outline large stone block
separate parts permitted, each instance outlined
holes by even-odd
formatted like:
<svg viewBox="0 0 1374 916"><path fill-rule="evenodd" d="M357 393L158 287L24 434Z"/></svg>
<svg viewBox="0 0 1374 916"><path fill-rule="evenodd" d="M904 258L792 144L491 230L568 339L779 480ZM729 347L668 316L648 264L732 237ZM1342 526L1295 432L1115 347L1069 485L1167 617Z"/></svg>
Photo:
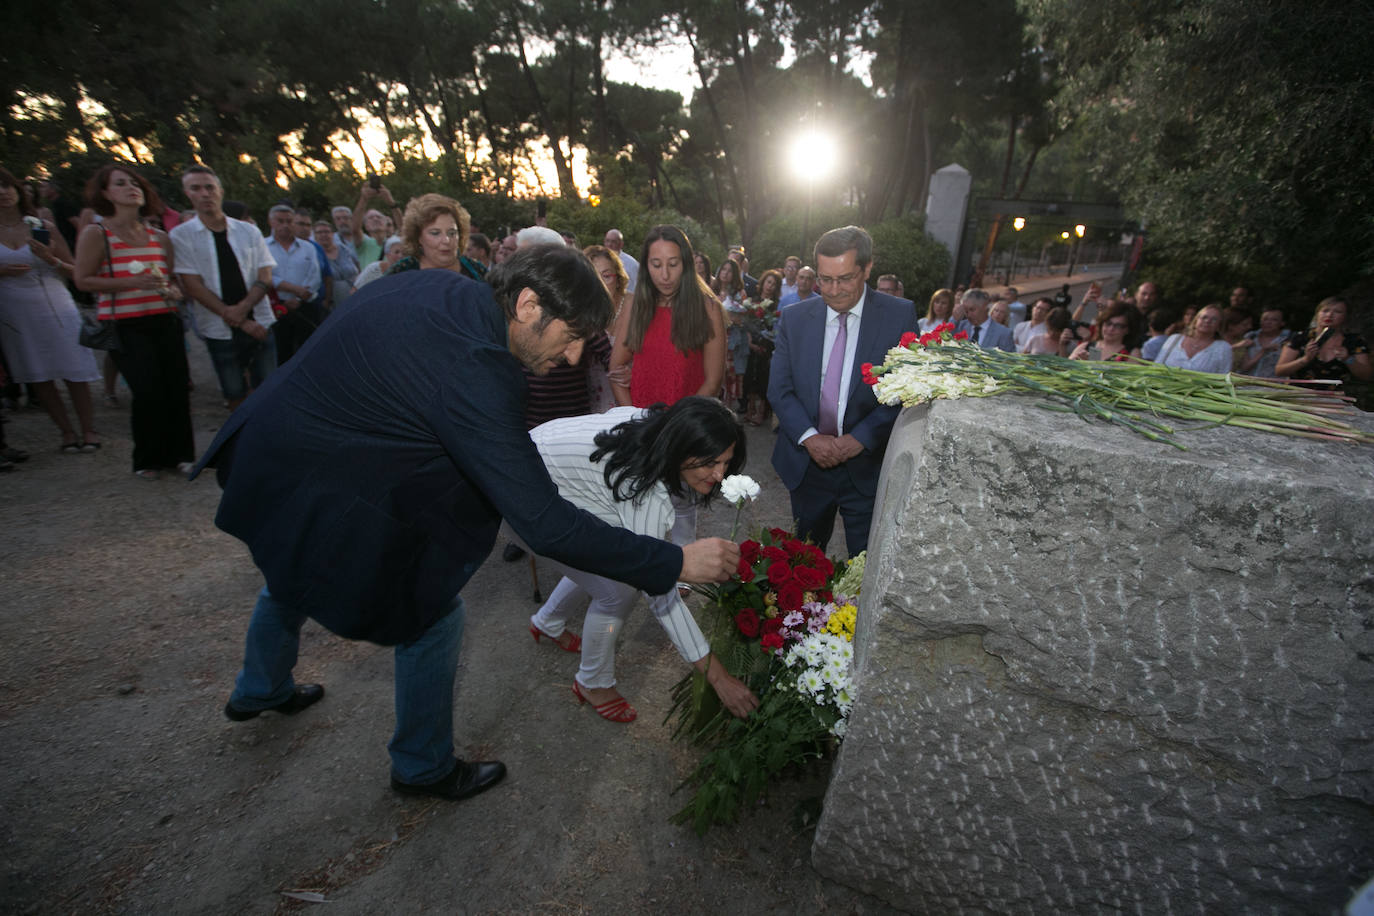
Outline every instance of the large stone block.
<svg viewBox="0 0 1374 916"><path fill-rule="evenodd" d="M1038 409L1030 398L1004 397L906 410L892 437L869 555L856 648L858 700L836 764L814 847L814 864L824 874L916 912L1334 913L1374 867L1374 450L1222 428L1188 432L1186 453L1105 426Z"/></svg>

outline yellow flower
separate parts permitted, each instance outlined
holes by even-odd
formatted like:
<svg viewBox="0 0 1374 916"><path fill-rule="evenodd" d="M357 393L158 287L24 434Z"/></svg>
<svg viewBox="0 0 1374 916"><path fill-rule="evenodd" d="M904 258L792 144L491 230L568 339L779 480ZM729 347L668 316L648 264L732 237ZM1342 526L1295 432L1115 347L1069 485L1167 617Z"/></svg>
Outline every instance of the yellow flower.
<svg viewBox="0 0 1374 916"><path fill-rule="evenodd" d="M775 607L777 602L777 597L776 593L772 591L767 591L764 596L764 602L767 607Z"/></svg>
<svg viewBox="0 0 1374 916"><path fill-rule="evenodd" d="M826 630L834 635L840 636L852 642L857 613L857 608L852 604L845 604L835 608L827 619Z"/></svg>

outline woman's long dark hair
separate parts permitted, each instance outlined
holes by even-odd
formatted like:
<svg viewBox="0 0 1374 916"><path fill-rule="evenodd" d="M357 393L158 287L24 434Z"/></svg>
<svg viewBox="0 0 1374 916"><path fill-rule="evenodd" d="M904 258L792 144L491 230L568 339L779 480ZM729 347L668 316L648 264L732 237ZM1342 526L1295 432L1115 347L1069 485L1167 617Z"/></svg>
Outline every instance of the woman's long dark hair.
<svg viewBox="0 0 1374 916"><path fill-rule="evenodd" d="M687 494L682 482L682 469L713 461L733 445L734 452L727 469L727 476L739 473L747 462L747 446L744 429L737 417L717 399L700 396L688 396L667 407L660 403L650 407L644 416L621 423L593 438L597 448L590 457L594 463L605 458L604 479L618 501L633 501L661 481L673 496L681 497ZM702 499L703 505L714 496L715 492Z"/></svg>
<svg viewBox="0 0 1374 916"><path fill-rule="evenodd" d="M720 305L708 285L696 274L694 251L685 233L676 226L660 225L651 229L642 245L640 267L642 282L636 282L626 342L627 348L636 353L642 345L645 334L654 318L659 295L648 274L649 247L656 241L667 241L678 247L683 273L673 300L671 331L671 342L682 354L701 349L715 335L707 307L719 309Z"/></svg>

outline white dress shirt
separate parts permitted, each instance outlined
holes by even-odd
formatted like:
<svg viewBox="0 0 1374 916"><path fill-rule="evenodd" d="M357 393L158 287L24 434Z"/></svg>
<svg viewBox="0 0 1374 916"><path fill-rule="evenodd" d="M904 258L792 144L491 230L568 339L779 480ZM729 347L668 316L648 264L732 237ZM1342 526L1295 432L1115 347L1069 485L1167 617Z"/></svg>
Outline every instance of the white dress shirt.
<svg viewBox="0 0 1374 916"><path fill-rule="evenodd" d="M839 434L843 434L845 413L850 386L849 382L854 366L862 314L866 299L866 288L858 303L848 311L848 318L846 322L846 342L836 418L836 427ZM839 313L827 306L824 336L822 345L820 378L823 386L836 338L839 332ZM799 439L799 444L819 432L815 427L809 427Z"/></svg>
<svg viewBox="0 0 1374 916"><path fill-rule="evenodd" d="M169 234L175 254L175 273L198 275L209 291L218 297L223 296L213 232L196 217L173 228ZM251 290L261 267L274 267L275 263L258 228L251 223L225 217L228 243L238 262L246 290ZM199 335L206 338L226 340L233 338L231 330L218 315L193 300L193 321ZM276 322L270 302L265 295L252 309L252 319L265 328Z"/></svg>
<svg viewBox="0 0 1374 916"><path fill-rule="evenodd" d="M273 235L266 240L267 248L275 263L273 271L273 283L274 287L283 282L298 285L317 293L321 285L321 274L316 249L312 244L293 237L290 247L283 247ZM294 301L297 297L278 290L278 297L283 300Z"/></svg>

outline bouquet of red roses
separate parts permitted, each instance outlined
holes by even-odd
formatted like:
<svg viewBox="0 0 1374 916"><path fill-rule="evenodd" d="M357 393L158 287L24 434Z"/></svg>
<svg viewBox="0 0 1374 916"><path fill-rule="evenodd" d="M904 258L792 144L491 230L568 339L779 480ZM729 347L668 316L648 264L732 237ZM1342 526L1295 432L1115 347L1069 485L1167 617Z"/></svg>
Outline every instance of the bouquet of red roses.
<svg viewBox="0 0 1374 916"><path fill-rule="evenodd" d="M773 652L784 647L786 640L783 622L788 613L802 613L804 622L809 615L807 605L831 600L829 583L834 574L834 565L818 547L801 542L784 529L774 528L760 534L759 540L747 540L740 545L741 555L736 580L718 588L713 598L718 605L733 612L732 618L739 634L749 640L756 640L764 651Z"/></svg>

